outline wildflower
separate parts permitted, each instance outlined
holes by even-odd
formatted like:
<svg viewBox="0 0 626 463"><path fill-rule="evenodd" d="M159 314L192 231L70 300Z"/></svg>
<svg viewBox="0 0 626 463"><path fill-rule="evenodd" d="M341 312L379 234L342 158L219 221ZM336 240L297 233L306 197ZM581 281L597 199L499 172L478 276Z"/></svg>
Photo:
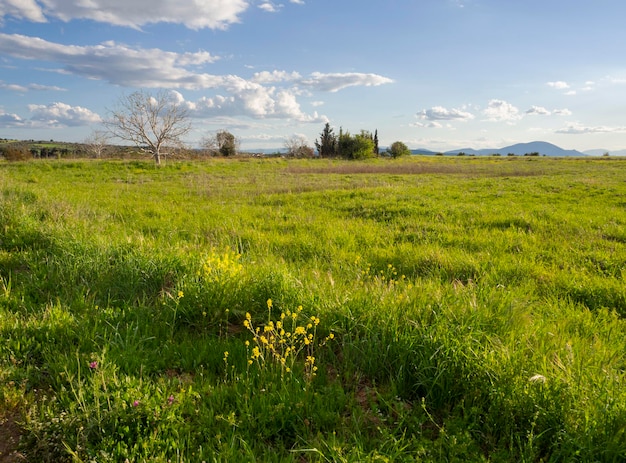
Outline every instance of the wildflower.
<svg viewBox="0 0 626 463"><path fill-rule="evenodd" d="M98 367L98 363L97 361L93 361L89 363L89 368L93 370L97 369Z"/></svg>
<svg viewBox="0 0 626 463"><path fill-rule="evenodd" d="M271 309L273 305L272 299L268 299L267 301L267 305L268 309Z"/></svg>
<svg viewBox="0 0 626 463"><path fill-rule="evenodd" d="M184 294L182 290L179 290L177 294L177 295L179 299L184 297Z"/></svg>
<svg viewBox="0 0 626 463"><path fill-rule="evenodd" d="M174 403L175 399L173 395L170 395L168 398L168 404L171 405Z"/></svg>
<svg viewBox="0 0 626 463"><path fill-rule="evenodd" d="M546 377L540 374L537 374L529 378L529 382L536 383L545 383L546 381Z"/></svg>
<svg viewBox="0 0 626 463"><path fill-rule="evenodd" d="M135 400L134 402L133 400L132 406L135 407L139 406L140 403L139 400Z"/></svg>

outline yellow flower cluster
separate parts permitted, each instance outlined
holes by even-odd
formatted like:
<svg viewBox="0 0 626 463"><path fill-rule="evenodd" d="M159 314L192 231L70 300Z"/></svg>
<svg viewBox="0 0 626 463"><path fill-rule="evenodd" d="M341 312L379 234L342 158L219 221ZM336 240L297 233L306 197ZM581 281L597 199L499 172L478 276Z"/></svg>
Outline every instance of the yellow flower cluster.
<svg viewBox="0 0 626 463"><path fill-rule="evenodd" d="M221 253L218 252L214 249L211 250L211 254L207 257L203 264L201 275L209 282L219 283L227 281L237 276L243 269L243 265L240 263L241 255L227 247L225 251Z"/></svg>
<svg viewBox="0 0 626 463"><path fill-rule="evenodd" d="M295 311L288 310L281 313L279 319L274 321L271 315L273 304L270 298L267 302L268 312L268 319L266 324L261 326L254 326L250 313L246 313L246 318L243 323L244 327L252 334L252 343L246 340L245 344L248 352L248 365L256 364L261 368L270 368L274 366L280 366L281 375L293 372L294 368L298 362L302 362L305 378L310 381L315 375L318 369L314 355L317 327L321 320L315 316L306 317L303 313L303 307L299 306ZM322 345L335 337L331 333L318 345Z"/></svg>

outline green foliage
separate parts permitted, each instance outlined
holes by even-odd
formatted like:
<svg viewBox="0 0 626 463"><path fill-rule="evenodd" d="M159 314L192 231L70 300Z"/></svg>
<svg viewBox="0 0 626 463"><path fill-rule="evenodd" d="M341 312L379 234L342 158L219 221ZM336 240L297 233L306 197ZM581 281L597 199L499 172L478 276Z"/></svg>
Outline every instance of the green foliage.
<svg viewBox="0 0 626 463"><path fill-rule="evenodd" d="M365 159L375 157L375 145L372 137L370 133L366 131L363 131L359 134L353 136L348 132L343 133L339 136L338 143L338 151L340 156L347 159Z"/></svg>
<svg viewBox="0 0 626 463"><path fill-rule="evenodd" d="M323 130L320 134L319 142L318 140L315 141L315 145L317 150L320 157L325 158L332 157L336 156L337 152L337 136L333 132L333 130L328 122L325 125Z"/></svg>
<svg viewBox="0 0 626 463"><path fill-rule="evenodd" d="M621 461L626 453L626 322L625 261L626 251L623 162L616 159L560 159L517 157L418 157L391 163L376 159L364 162L264 159L172 163L157 170L149 162L55 161L0 164L0 417L19 413L20 451L32 461L587 461Z"/></svg>
<svg viewBox="0 0 626 463"><path fill-rule="evenodd" d="M403 156L411 155L411 152L407 146L407 145L400 141L396 141L389 147L388 152L391 157L396 158Z"/></svg>

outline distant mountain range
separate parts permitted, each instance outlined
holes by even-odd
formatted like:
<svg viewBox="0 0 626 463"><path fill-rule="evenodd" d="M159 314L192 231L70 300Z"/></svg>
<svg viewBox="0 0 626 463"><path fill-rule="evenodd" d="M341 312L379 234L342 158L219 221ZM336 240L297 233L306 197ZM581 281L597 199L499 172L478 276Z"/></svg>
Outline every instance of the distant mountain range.
<svg viewBox="0 0 626 463"><path fill-rule="evenodd" d="M526 143L520 143L500 148L491 148L478 150L470 148L466 148L447 151L442 154L449 155L457 155L464 152L466 155L487 156L497 154L504 156L511 154L518 156L522 156L526 154L537 153L541 156L558 156L562 157L585 156L600 156L608 151L600 149L582 152L575 150L566 150L547 142L537 141ZM411 151L414 154L436 154L438 153L427 149L416 149ZM626 156L626 150L620 150L608 153L611 155L620 156Z"/></svg>
<svg viewBox="0 0 626 463"><path fill-rule="evenodd" d="M541 156L574 157L591 156L601 156L608 152L612 156L626 156L626 149L611 151L604 149L595 149L583 151L571 150L565 150L551 143L540 141L536 141L528 143L520 143L500 148L490 148L477 150L472 148L467 148L451 150L444 152L445 155L457 155L464 152L466 155L481 156L488 156L498 154L505 156L512 154L518 156L522 156L526 154L537 153ZM269 155L285 153L286 149L282 148L261 149L247 150L246 151ZM427 149L414 149L410 151L416 155L432 155L441 153ZM381 147L381 152L385 151L386 147Z"/></svg>

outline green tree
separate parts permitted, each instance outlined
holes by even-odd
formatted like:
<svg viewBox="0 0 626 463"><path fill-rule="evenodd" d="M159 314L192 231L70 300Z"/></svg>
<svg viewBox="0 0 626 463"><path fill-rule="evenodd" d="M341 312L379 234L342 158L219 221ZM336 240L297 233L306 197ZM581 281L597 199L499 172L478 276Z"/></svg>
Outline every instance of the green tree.
<svg viewBox="0 0 626 463"><path fill-rule="evenodd" d="M379 146L379 141L377 129L376 128L374 135L373 142L374 140L374 152L377 157L380 153Z"/></svg>
<svg viewBox="0 0 626 463"><path fill-rule="evenodd" d="M341 157L348 159L363 159L370 158L375 156L375 145L371 133L367 131L362 130L360 134L353 136L347 131L345 132L341 131L338 142L338 152Z"/></svg>
<svg viewBox="0 0 626 463"><path fill-rule="evenodd" d="M411 152L405 143L399 141L395 141L387 150L387 152L391 157L396 158L407 155L411 155Z"/></svg>
<svg viewBox="0 0 626 463"><path fill-rule="evenodd" d="M233 134L226 130L220 130L212 135L202 140L202 145L204 149L208 151L211 155L215 156L219 155L228 157L229 156L235 156L239 149L239 141Z"/></svg>
<svg viewBox="0 0 626 463"><path fill-rule="evenodd" d="M331 128L329 123L326 123L324 128L320 135L319 141L317 140L315 141L315 145L320 157L333 157L337 155L337 144L338 140L336 135L333 133L333 129Z"/></svg>

